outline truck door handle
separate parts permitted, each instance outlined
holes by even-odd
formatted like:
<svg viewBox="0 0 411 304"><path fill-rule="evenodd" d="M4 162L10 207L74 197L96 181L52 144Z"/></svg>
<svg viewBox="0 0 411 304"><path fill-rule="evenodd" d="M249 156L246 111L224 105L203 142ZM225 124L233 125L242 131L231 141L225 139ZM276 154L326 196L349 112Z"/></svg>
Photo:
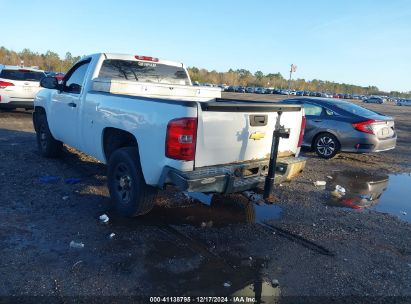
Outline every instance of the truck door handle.
<svg viewBox="0 0 411 304"><path fill-rule="evenodd" d="M319 119L315 120L313 121L315 122L322 122L322 120L317 120Z"/></svg>
<svg viewBox="0 0 411 304"><path fill-rule="evenodd" d="M76 107L77 106L76 103L72 102L71 102L67 104L69 107Z"/></svg>
<svg viewBox="0 0 411 304"><path fill-rule="evenodd" d="M267 115L250 115L250 126L265 126L267 125L268 117Z"/></svg>

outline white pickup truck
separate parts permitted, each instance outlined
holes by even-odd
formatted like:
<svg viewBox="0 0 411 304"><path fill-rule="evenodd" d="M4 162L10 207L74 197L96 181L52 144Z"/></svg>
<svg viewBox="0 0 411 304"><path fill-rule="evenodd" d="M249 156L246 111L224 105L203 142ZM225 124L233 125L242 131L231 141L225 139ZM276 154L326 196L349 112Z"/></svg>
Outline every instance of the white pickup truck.
<svg viewBox="0 0 411 304"><path fill-rule="evenodd" d="M158 59L154 57L101 53L84 57L72 67L61 82L52 77L46 77L40 82L43 89L35 96L33 120L40 152L44 157L55 157L59 155L64 143L92 156L108 166L108 186L113 203L118 212L126 216L135 216L150 212L158 190L172 184L180 191L212 193L232 193L253 189L263 184L267 175L277 117L280 113L281 123L288 132L288 138L282 138L279 143L275 171L275 182L286 181L303 170L306 161L298 156L303 136L305 120L303 109L298 105L282 105L270 102L254 102L231 99L222 99L220 88L192 86L188 73L183 64Z"/></svg>

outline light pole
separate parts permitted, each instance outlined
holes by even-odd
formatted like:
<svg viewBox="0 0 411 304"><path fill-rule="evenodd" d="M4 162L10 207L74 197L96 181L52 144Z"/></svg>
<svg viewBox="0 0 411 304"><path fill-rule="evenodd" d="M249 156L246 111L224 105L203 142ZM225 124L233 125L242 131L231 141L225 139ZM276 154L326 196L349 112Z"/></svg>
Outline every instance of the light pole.
<svg viewBox="0 0 411 304"><path fill-rule="evenodd" d="M291 89L291 85L292 73L295 72L296 72L297 68L297 66L293 64L291 64L290 69L290 73L288 87L288 92L287 96L291 95L290 94Z"/></svg>

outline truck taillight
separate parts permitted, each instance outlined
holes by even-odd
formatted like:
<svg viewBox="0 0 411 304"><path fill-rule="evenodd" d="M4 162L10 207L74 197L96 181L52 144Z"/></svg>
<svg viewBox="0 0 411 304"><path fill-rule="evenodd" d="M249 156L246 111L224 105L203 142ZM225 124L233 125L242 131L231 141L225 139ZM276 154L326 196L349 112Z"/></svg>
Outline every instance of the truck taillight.
<svg viewBox="0 0 411 304"><path fill-rule="evenodd" d="M138 60L150 61L154 62L158 62L159 60L158 58L147 56L143 56L135 55L135 58Z"/></svg>
<svg viewBox="0 0 411 304"><path fill-rule="evenodd" d="M299 136L298 147L301 147L303 140L305 130L306 122L306 117L304 116L302 116L301 125L300 134Z"/></svg>
<svg viewBox="0 0 411 304"><path fill-rule="evenodd" d="M167 130L165 148L165 153L166 157L179 160L192 161L195 157L196 144L197 126L197 118L181 118L172 120L168 123Z"/></svg>
<svg viewBox="0 0 411 304"><path fill-rule="evenodd" d="M4 81L0 81L0 88L3 89L9 86L14 86L14 84L9 82Z"/></svg>
<svg viewBox="0 0 411 304"><path fill-rule="evenodd" d="M363 122L354 123L352 124L355 129L361 132L367 133L370 134L374 134L374 131L371 125L377 121L370 119L372 120L361 121Z"/></svg>

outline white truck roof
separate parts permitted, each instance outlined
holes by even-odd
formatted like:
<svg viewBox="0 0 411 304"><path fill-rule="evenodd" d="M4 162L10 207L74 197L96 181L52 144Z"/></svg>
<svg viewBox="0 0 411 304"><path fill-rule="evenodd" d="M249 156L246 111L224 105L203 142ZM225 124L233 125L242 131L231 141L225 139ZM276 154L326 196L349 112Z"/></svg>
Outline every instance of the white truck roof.
<svg viewBox="0 0 411 304"><path fill-rule="evenodd" d="M179 67L185 67L183 63L179 62L161 59L158 58L153 56L149 56L138 54L133 54L135 55L130 54L114 53L97 53L86 56L82 58L105 56L106 59L130 60L137 60L136 56L138 56L152 58L156 59L156 63L164 64Z"/></svg>

